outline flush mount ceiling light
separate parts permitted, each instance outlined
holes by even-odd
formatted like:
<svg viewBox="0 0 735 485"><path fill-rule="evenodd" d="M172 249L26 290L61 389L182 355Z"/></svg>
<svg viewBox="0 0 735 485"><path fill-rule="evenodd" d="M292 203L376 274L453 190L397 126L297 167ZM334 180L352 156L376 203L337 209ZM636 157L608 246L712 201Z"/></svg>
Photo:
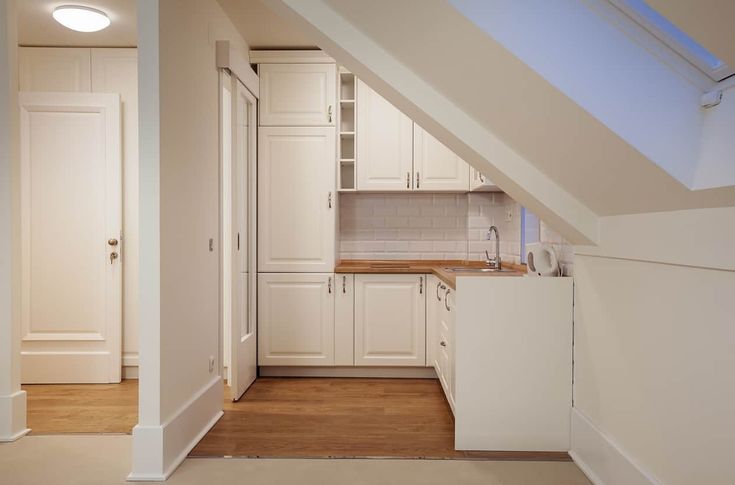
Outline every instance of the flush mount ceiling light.
<svg viewBox="0 0 735 485"><path fill-rule="evenodd" d="M71 5L64 5L56 8L53 12L53 18L62 25L72 30L80 32L96 32L104 29L109 26L111 22L108 16L102 11L90 7Z"/></svg>

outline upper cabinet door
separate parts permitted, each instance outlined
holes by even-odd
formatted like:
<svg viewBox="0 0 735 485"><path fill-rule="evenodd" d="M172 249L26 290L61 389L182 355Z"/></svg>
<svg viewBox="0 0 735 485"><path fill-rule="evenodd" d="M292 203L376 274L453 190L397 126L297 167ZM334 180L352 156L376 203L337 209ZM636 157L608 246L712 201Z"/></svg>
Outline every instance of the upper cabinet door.
<svg viewBox="0 0 735 485"><path fill-rule="evenodd" d="M259 113L259 126L334 126L336 119L336 64L261 64L259 68L260 86Z"/></svg>
<svg viewBox="0 0 735 485"><path fill-rule="evenodd" d="M358 79L357 108L357 189L362 191L411 190L413 186L413 121L363 82Z"/></svg>
<svg viewBox="0 0 735 485"><path fill-rule="evenodd" d="M91 50L87 48L53 48L23 47L19 50L19 81L20 91L69 92L91 92Z"/></svg>
<svg viewBox="0 0 735 485"><path fill-rule="evenodd" d="M326 127L271 127L259 129L258 158L258 272L332 272L335 264L335 177L335 129Z"/></svg>
<svg viewBox="0 0 735 485"><path fill-rule="evenodd" d="M484 192L488 192L501 191L501 189L475 168L471 168L470 186L470 190L473 191Z"/></svg>
<svg viewBox="0 0 735 485"><path fill-rule="evenodd" d="M416 190L433 191L468 191L470 169L468 164L444 145L418 125L414 123L414 186Z"/></svg>
<svg viewBox="0 0 735 485"><path fill-rule="evenodd" d="M355 278L355 366L426 366L426 275L370 274L357 274Z"/></svg>

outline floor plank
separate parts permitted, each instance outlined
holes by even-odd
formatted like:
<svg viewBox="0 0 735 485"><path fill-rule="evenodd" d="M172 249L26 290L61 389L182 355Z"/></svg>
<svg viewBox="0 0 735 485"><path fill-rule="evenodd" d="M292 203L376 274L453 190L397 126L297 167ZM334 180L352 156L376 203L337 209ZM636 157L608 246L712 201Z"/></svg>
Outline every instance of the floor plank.
<svg viewBox="0 0 735 485"><path fill-rule="evenodd" d="M138 380L124 380L119 384L43 384L23 385L22 389L27 392L27 422L32 434L92 433L123 433L130 434L138 419Z"/></svg>
<svg viewBox="0 0 735 485"><path fill-rule="evenodd" d="M190 453L191 457L340 457L379 457L445 459L542 460L568 461L567 453L504 452L463 452L454 450L454 427L453 418L438 381L427 379L344 379L322 378L262 378L257 380L237 404L226 400L224 416Z"/></svg>

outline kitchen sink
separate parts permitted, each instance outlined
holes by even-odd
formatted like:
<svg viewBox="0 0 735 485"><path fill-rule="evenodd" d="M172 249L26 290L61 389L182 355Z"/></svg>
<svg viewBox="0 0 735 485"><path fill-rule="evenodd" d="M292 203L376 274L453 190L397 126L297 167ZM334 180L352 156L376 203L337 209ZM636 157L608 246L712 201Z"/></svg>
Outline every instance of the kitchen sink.
<svg viewBox="0 0 735 485"><path fill-rule="evenodd" d="M496 273L515 272L515 270L502 268L503 269L498 269L486 267L449 267L444 269L446 270L461 273Z"/></svg>

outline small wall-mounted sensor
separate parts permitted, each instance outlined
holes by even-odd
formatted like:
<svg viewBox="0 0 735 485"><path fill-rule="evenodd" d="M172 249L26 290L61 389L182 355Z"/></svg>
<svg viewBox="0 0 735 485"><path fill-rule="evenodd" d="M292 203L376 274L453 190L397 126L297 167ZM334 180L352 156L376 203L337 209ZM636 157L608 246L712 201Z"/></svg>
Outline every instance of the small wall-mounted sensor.
<svg viewBox="0 0 735 485"><path fill-rule="evenodd" d="M702 108L710 108L716 106L721 103L722 97L722 90L716 90L714 91L707 92L702 95L700 102Z"/></svg>

